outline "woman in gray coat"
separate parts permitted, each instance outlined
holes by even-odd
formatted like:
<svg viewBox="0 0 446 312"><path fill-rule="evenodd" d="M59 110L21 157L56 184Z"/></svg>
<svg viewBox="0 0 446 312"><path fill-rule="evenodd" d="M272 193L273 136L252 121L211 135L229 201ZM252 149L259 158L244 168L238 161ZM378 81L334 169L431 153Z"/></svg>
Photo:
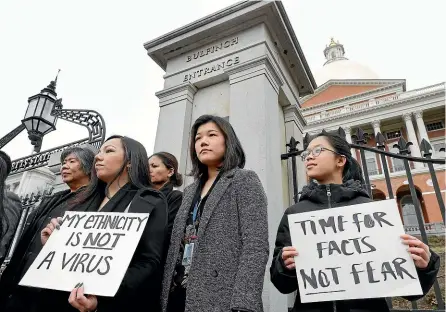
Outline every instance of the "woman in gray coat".
<svg viewBox="0 0 446 312"><path fill-rule="evenodd" d="M262 296L265 268L269 253L267 215L267 199L259 178L253 171L244 170L245 156L240 143L231 125L225 119L209 115L205 115L198 118L192 128L190 142L190 153L192 161L192 174L196 181L185 189L182 204L176 216L164 272L162 295L162 312L189 312L210 311L214 312L241 311L263 312Z"/></svg>

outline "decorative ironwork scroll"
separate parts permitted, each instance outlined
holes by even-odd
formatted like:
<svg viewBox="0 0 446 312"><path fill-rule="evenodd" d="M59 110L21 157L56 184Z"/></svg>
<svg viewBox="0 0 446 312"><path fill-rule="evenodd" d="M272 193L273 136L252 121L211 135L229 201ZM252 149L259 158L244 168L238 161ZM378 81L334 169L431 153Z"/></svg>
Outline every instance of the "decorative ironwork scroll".
<svg viewBox="0 0 446 312"><path fill-rule="evenodd" d="M103 117L97 112L92 110L70 109L56 109L51 113L61 119L86 127L89 133L89 137L44 151L21 158L17 159L12 162L12 169L10 175L41 167L47 166L52 154L62 151L67 148L85 144L89 144L99 149L105 139L105 123Z"/></svg>

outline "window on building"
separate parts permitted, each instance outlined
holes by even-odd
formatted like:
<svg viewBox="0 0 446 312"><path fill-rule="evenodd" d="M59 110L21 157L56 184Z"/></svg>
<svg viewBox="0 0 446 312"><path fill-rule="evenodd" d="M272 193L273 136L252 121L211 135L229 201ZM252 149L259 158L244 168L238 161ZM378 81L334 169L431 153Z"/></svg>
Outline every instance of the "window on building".
<svg viewBox="0 0 446 312"><path fill-rule="evenodd" d="M444 122L442 121L435 121L437 122L433 122L426 124L426 127L427 131L432 131L444 129Z"/></svg>
<svg viewBox="0 0 446 312"><path fill-rule="evenodd" d="M401 202L401 203L403 222L404 225L418 225L418 222L416 213L415 206L410 195L406 195L402 197ZM421 213L422 218L423 224L424 222L424 218L422 214ZM420 205L419 201L417 205Z"/></svg>
<svg viewBox="0 0 446 312"><path fill-rule="evenodd" d="M399 130L394 130L390 131L387 131L386 134L386 138L389 139L396 139L400 137L401 137L401 131Z"/></svg>
<svg viewBox="0 0 446 312"><path fill-rule="evenodd" d="M444 151L440 151L440 149L446 148L445 138L441 138L440 140L431 141L431 144L433 152L433 157L436 158L442 158L446 156L446 154Z"/></svg>
<svg viewBox="0 0 446 312"><path fill-rule="evenodd" d="M375 153L369 151L365 151L365 155L367 167L368 172L370 176L377 175L379 174L378 166Z"/></svg>
<svg viewBox="0 0 446 312"><path fill-rule="evenodd" d="M390 156L392 165L392 170L390 171L394 172L405 171L404 162L402 159L391 157ZM395 148L392 146L393 144L389 146L388 145L389 151L389 152L394 154L398 154L399 152L398 148Z"/></svg>

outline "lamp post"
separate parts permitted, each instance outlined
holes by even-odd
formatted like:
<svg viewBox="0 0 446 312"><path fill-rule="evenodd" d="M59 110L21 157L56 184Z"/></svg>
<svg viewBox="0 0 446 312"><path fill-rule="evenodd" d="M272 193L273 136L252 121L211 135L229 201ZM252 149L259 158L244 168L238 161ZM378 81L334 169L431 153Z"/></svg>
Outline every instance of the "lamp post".
<svg viewBox="0 0 446 312"><path fill-rule="evenodd" d="M46 88L42 89L40 93L28 98L28 107L26 111L24 119L21 121L28 132L28 137L34 147L34 152L36 153L40 152L43 137L50 132L55 130L56 128L57 117L52 114L54 108L62 108L57 98L56 87L58 74L53 82L52 80ZM58 73L59 75L60 69ZM60 105L60 107L56 106Z"/></svg>
<svg viewBox="0 0 446 312"><path fill-rule="evenodd" d="M104 141L106 132L104 118L97 112L92 110L78 109L63 109L62 100L57 98L56 88L58 76L38 94L29 97L28 104L24 118L21 120L21 124L0 139L0 150L19 134L26 129L33 148L32 153L27 156L14 160L12 166L11 175L48 165L49 160L51 155L70 147L86 144L99 148ZM88 131L88 137L83 139L60 146L41 152L42 141L44 136L50 132L56 130L56 124L58 119L62 119L85 127Z"/></svg>

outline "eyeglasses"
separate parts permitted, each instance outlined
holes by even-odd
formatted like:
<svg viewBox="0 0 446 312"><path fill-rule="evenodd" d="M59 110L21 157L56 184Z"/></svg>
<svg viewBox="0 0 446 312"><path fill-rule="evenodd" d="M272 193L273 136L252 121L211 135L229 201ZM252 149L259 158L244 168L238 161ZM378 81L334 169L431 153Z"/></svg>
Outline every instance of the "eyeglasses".
<svg viewBox="0 0 446 312"><path fill-rule="evenodd" d="M337 152L327 148L320 146L318 146L312 149L308 149L302 152L301 155L302 161L305 161L307 157L311 154L313 155L311 156L318 157L321 153L323 151L329 151L340 156L345 157L345 155L343 155Z"/></svg>

